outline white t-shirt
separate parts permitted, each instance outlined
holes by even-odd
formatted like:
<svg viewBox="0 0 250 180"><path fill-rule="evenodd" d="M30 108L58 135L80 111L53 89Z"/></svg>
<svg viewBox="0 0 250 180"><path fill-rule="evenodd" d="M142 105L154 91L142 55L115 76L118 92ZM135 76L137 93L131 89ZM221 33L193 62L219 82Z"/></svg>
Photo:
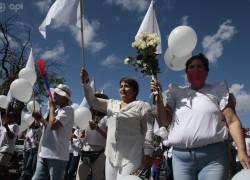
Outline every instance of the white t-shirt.
<svg viewBox="0 0 250 180"><path fill-rule="evenodd" d="M106 143L106 139L98 132L95 130L87 129L86 132L86 140L89 145L96 145L105 147ZM99 128L105 131L106 131L107 123L107 118L106 116L100 120L98 124Z"/></svg>
<svg viewBox="0 0 250 180"><path fill-rule="evenodd" d="M39 143L38 143L40 140L42 132L41 128L40 127L38 128L28 128L25 136L24 149L37 148Z"/></svg>
<svg viewBox="0 0 250 180"><path fill-rule="evenodd" d="M15 150L15 144L19 131L19 126L16 123L8 125L9 128L12 133L14 133L15 137L11 139L12 138L9 138L7 134L7 129L6 131L5 127L1 127L0 134L1 134L0 141L0 152L2 152L13 153Z"/></svg>
<svg viewBox="0 0 250 180"><path fill-rule="evenodd" d="M39 155L40 157L50 159L55 159L68 161L69 157L69 141L72 134L72 129L74 121L74 111L72 107L71 106L67 106L62 108L57 109L57 113L56 120L60 121L63 126L63 127L58 128L57 130L51 130L51 126L52 125L48 124L44 132L43 137L41 143L41 147Z"/></svg>
<svg viewBox="0 0 250 180"><path fill-rule="evenodd" d="M79 146L80 140L77 138L73 138L71 146L73 151L73 156L78 156L80 151L80 147Z"/></svg>
<svg viewBox="0 0 250 180"><path fill-rule="evenodd" d="M223 110L228 103L228 99L229 95L227 85L224 81L214 85L206 85L198 91L193 90L189 87L179 87L174 85L170 85L166 95L166 102L171 108L173 112L172 122L170 128L170 132L168 138L168 145L171 146L181 148L192 148L199 147L214 143L223 141L228 138L228 130L222 116L221 110Z"/></svg>

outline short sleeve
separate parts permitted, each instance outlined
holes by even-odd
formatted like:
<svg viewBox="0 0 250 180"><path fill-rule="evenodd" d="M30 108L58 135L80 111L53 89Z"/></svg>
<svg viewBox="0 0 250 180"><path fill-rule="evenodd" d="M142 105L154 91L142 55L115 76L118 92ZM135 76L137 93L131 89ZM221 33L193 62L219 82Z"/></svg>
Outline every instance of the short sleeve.
<svg viewBox="0 0 250 180"><path fill-rule="evenodd" d="M72 121L72 117L74 117L74 112L72 107L71 106L67 106L59 110L57 116L56 115L56 120L58 120L64 127L71 119Z"/></svg>
<svg viewBox="0 0 250 180"><path fill-rule="evenodd" d="M107 116L104 116L100 121L98 124L98 125L101 129L105 129L107 126Z"/></svg>
<svg viewBox="0 0 250 180"><path fill-rule="evenodd" d="M217 83L215 87L216 92L217 94L219 107L221 111L222 110L226 107L227 103L228 105L229 95L229 91L228 86L226 81L222 81L218 83Z"/></svg>

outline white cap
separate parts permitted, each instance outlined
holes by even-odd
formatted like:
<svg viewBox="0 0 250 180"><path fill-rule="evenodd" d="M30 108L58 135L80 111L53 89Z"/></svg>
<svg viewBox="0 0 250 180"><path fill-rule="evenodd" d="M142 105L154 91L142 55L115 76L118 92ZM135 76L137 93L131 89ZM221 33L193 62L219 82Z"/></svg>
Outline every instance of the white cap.
<svg viewBox="0 0 250 180"><path fill-rule="evenodd" d="M63 96L69 99L70 99L71 93L71 91L68 85L63 84L59 84L54 90L54 93L59 94L57 95Z"/></svg>

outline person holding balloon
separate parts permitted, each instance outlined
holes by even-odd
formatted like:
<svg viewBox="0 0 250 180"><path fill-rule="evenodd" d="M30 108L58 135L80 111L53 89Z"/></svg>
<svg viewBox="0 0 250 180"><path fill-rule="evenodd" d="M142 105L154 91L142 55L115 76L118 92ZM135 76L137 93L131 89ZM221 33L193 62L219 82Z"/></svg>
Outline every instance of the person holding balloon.
<svg viewBox="0 0 250 180"><path fill-rule="evenodd" d="M90 86L88 73L85 69L81 69L81 79L83 84L85 96L89 104L94 109L106 113L108 117L107 122L107 126L108 128L105 153L106 157L105 175L107 180L116 180L129 175L139 169L143 167L149 168L151 165L150 157L153 152L152 139L153 141L153 129L154 117L151 111L150 105L142 101L136 100L139 90L138 83L134 79L128 78L121 78L119 85L120 85L119 90L121 100L116 100L112 99L106 100L95 97Z"/></svg>
<svg viewBox="0 0 250 180"><path fill-rule="evenodd" d="M174 179L189 180L197 179L201 180L209 179L224 180L228 180L228 167L229 169L227 147L228 131L229 131L238 148L238 156L243 167L249 169L250 167L250 159L246 151L240 120L233 110L233 105L229 98L229 94L226 82L221 82L215 85L210 85L206 83L209 70L209 63L207 58L202 53L191 57L186 63L185 70L190 86L181 87L171 84L164 99L160 97L157 98L156 109L157 119L160 125L169 128L168 145L173 146L173 169ZM161 86L159 81L151 81L151 90L161 92Z"/></svg>
<svg viewBox="0 0 250 180"><path fill-rule="evenodd" d="M74 121L74 111L70 104L71 90L67 85L63 84L59 84L54 90L53 96L49 100L49 114L47 119L43 118L40 112L33 112L33 117L37 120L43 123L44 127L44 131L41 140L39 150L36 170L32 180L43 179L59 180L63 180L64 176L64 171L66 166L69 159L69 141Z"/></svg>
<svg viewBox="0 0 250 180"><path fill-rule="evenodd" d="M106 114L103 113L95 110L91 107L90 110L92 115L92 119L89 123L89 127L88 128L84 130L84 138L81 138L81 146L80 157L81 155L80 161L78 167L76 179L79 180L87 180L90 171L91 169L92 175L92 179L95 180L104 180L105 158L104 152L106 143L107 128L107 124L106 126L107 121ZM95 93L95 97L103 99L108 99L108 96L104 94L100 93Z"/></svg>

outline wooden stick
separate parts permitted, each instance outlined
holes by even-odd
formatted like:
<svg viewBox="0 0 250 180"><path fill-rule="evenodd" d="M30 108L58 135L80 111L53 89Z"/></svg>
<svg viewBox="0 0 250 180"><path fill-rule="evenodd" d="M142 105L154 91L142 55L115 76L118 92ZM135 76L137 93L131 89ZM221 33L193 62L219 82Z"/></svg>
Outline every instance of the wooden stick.
<svg viewBox="0 0 250 180"><path fill-rule="evenodd" d="M81 28L81 46L82 60L82 66L85 70L86 67L84 55L84 38L83 23L83 19L84 21L83 16L83 0L80 0L80 16L81 20L80 18Z"/></svg>

